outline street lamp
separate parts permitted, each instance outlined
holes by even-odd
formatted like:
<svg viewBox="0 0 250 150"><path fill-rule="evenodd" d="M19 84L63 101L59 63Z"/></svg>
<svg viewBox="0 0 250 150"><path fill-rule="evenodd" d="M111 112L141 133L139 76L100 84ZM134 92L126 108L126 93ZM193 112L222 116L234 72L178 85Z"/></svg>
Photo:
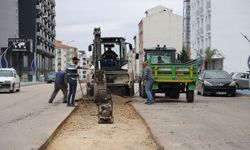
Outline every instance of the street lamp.
<svg viewBox="0 0 250 150"><path fill-rule="evenodd" d="M249 72L248 70L249 74L249 90L250 88L250 55L249 55L247 63L248 64ZM250 45L250 41L248 37L241 32L241 34L248 42Z"/></svg>

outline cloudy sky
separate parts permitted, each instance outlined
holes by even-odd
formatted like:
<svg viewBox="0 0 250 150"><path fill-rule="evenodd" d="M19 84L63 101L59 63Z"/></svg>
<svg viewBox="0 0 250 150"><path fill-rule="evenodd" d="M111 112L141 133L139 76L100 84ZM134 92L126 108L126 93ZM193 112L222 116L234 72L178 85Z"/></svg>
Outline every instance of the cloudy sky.
<svg viewBox="0 0 250 150"><path fill-rule="evenodd" d="M77 47L77 48L86 50L88 46L93 40L93 31L94 27L101 27L102 32L102 36L121 36L125 37L130 43L136 34L138 30L138 23L145 15L146 10L159 5L162 5L167 7L173 9L174 13L182 15L183 4L182 0L57 0L56 3L56 16L57 28L56 26L57 38L58 40L62 40L63 42Z"/></svg>

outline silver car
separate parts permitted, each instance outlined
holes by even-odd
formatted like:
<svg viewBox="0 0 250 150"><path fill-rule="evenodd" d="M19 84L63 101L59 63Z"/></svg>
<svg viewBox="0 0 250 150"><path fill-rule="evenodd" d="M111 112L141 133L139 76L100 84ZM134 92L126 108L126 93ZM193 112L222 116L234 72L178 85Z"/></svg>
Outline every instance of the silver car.
<svg viewBox="0 0 250 150"><path fill-rule="evenodd" d="M232 76L233 80L236 82L237 88L238 89L249 89L249 73L244 73L240 72L238 73L234 73Z"/></svg>

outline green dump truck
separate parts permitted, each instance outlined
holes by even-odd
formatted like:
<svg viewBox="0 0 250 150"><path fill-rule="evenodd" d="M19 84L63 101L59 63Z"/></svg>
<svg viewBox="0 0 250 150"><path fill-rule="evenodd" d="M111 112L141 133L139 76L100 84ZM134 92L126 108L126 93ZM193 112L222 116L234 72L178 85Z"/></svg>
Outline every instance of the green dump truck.
<svg viewBox="0 0 250 150"><path fill-rule="evenodd" d="M151 67L153 71L153 75L155 80L153 86L153 95L154 97L156 93L164 93L166 97L168 97L178 99L180 95L180 93L186 93L186 99L188 103L192 103L194 100L194 91L196 88L196 82L198 79L198 68L197 61L195 60L185 63L179 63L177 59L176 58L176 49L167 47L155 47L157 48L144 49L144 58L140 58L140 59L147 60L149 65L149 67ZM143 81L139 81L139 92L141 97L146 98L145 87ZM141 68L141 72L143 72L143 68Z"/></svg>

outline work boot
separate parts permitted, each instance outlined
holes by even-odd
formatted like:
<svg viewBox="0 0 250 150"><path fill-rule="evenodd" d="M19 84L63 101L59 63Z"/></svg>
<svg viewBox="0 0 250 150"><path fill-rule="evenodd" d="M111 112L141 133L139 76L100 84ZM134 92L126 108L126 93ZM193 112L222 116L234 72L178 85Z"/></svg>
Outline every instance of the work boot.
<svg viewBox="0 0 250 150"><path fill-rule="evenodd" d="M48 102L49 103L53 103L50 99Z"/></svg>
<svg viewBox="0 0 250 150"><path fill-rule="evenodd" d="M72 107L76 107L76 105L74 104L69 105Z"/></svg>

